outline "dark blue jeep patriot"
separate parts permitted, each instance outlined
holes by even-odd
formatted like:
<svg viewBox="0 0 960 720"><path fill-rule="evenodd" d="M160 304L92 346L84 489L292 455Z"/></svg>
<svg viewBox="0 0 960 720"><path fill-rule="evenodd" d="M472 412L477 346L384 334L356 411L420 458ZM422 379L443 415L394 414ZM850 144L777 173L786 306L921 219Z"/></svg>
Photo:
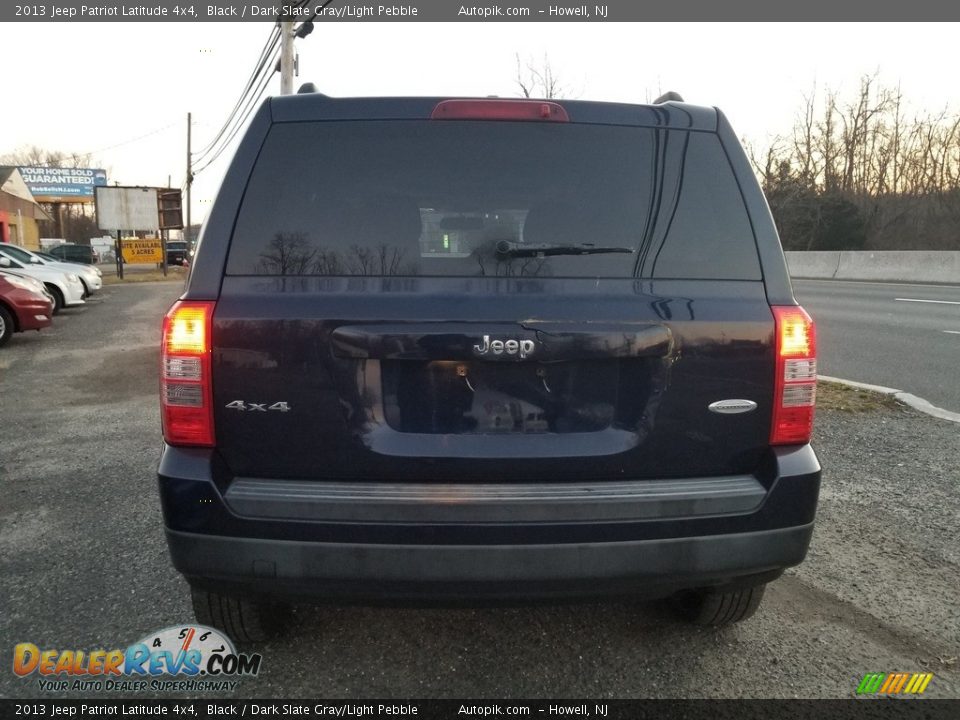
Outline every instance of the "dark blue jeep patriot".
<svg viewBox="0 0 960 720"><path fill-rule="evenodd" d="M812 534L821 470L810 444L816 377L814 326L794 297L776 228L740 142L719 110L668 100L644 106L576 101L410 98L334 99L308 92L266 100L247 129L204 226L185 291L163 321L161 386L164 445L159 467L159 486L172 562L190 583L197 620L251 642L280 629L288 602L481 602L610 595L675 596L677 608L694 622L721 626L754 613L767 583L804 558Z"/></svg>

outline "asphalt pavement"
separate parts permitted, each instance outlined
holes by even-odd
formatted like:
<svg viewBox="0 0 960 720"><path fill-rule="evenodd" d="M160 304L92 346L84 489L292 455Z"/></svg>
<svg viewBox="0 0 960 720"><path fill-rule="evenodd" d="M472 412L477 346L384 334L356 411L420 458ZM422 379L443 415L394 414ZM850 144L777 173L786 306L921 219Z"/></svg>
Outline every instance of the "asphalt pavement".
<svg viewBox="0 0 960 720"><path fill-rule="evenodd" d="M760 611L751 621L723 630L690 627L673 619L665 603L617 602L487 609L298 608L289 636L258 647L264 658L260 676L243 680L234 697L282 698L461 697L488 698L535 697L851 697L865 672L934 672L927 697L959 697L960 614L956 607L960 546L956 541L960 481L955 460L960 451L957 426L896 406L863 413L819 412L814 442L825 471L818 523L808 560L771 585ZM64 311L49 330L14 337L0 352L0 648L0 697L70 697L40 690L36 676L21 680L10 671L13 644L30 641L42 648L123 648L154 630L192 622L187 585L171 567L165 545L155 477L160 444L157 378L160 318L179 291L178 283L144 283L109 287L82 308Z"/></svg>
<svg viewBox="0 0 960 720"><path fill-rule="evenodd" d="M794 280L795 295L817 323L819 373L824 375L894 388L922 397L934 405L955 412L960 412L960 287L823 280Z"/></svg>

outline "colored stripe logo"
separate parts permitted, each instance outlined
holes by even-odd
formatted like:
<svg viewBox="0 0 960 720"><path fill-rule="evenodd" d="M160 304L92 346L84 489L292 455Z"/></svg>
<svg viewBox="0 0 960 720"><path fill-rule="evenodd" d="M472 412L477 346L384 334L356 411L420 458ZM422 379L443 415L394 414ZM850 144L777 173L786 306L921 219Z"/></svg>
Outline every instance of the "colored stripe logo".
<svg viewBox="0 0 960 720"><path fill-rule="evenodd" d="M907 673L869 673L864 676L856 690L857 695L875 694L886 695L922 695L933 678L933 673Z"/></svg>

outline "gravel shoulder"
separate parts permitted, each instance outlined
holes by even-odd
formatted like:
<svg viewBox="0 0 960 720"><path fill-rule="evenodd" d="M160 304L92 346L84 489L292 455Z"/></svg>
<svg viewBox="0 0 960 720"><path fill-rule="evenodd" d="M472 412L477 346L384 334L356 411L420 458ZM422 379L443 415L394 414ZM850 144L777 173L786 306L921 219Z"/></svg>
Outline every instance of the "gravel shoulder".
<svg viewBox="0 0 960 720"><path fill-rule="evenodd" d="M864 672L934 671L926 696L960 698L957 657L960 653L960 476L958 427L890 402L855 408L839 403L818 412L815 444L825 471L814 543L807 561L770 586L760 613L746 624L720 631L689 627L674 621L664 604L623 602L542 607L439 610L362 608L298 608L293 635L261 647L263 672L241 684L237 697L596 697L850 697ZM1 697L40 697L36 680L21 681L8 670L15 642L58 648L120 648L153 630L191 620L186 584L169 566L154 478L160 443L156 383L160 317L181 289L177 282L111 286L82 309L65 311L48 332L17 337L0 353L0 605Z"/></svg>

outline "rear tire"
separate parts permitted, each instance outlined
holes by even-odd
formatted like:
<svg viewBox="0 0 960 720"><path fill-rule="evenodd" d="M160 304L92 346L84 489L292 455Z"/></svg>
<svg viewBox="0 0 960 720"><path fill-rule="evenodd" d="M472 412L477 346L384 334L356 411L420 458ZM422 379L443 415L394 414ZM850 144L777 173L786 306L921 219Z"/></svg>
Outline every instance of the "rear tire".
<svg viewBox="0 0 960 720"><path fill-rule="evenodd" d="M677 608L684 619L697 625L719 627L730 625L750 618L757 610L763 597L766 585L761 584L751 587L727 591L717 590L708 590L692 591L681 596Z"/></svg>
<svg viewBox="0 0 960 720"><path fill-rule="evenodd" d="M57 315L64 305L64 298L62 292L54 285L48 284L46 285L48 292L54 297L54 306L51 315Z"/></svg>
<svg viewBox="0 0 960 720"><path fill-rule="evenodd" d="M15 331L14 321L12 315L4 306L0 305L0 346L6 344Z"/></svg>
<svg viewBox="0 0 960 720"><path fill-rule="evenodd" d="M257 601L222 595L191 587L192 603L195 617L198 623L215 628L224 632L234 641L240 643L255 643L281 636L290 623L292 613L290 607L284 604Z"/></svg>

